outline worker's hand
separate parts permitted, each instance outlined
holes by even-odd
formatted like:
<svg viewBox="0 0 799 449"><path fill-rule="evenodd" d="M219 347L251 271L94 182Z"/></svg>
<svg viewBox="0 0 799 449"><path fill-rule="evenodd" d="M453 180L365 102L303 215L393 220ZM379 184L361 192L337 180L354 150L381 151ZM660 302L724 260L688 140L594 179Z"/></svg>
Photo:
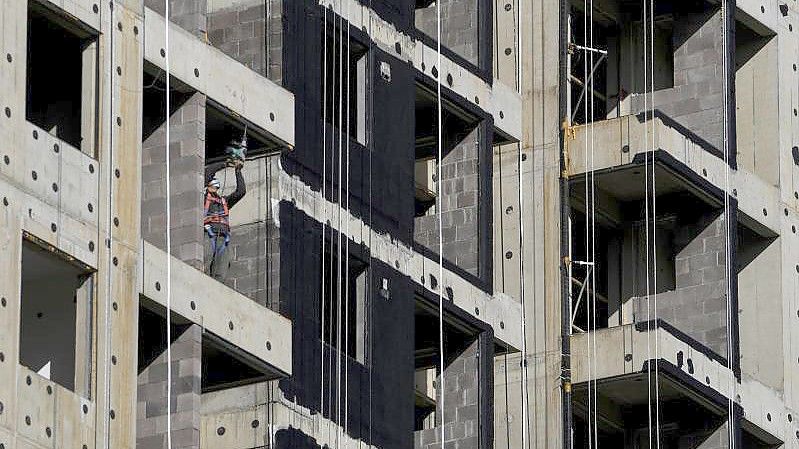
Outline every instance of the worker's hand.
<svg viewBox="0 0 799 449"><path fill-rule="evenodd" d="M233 162L233 166L234 166L236 170L241 170L245 162L240 159L234 159Z"/></svg>

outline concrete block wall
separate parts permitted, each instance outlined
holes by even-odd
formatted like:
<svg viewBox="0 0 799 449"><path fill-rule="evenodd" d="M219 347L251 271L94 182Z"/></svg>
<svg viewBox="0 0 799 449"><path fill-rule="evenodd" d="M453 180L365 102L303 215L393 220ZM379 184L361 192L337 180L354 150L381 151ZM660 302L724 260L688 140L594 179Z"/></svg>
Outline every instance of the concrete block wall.
<svg viewBox="0 0 799 449"><path fill-rule="evenodd" d="M168 368L166 360L166 351L159 355L138 376L136 443L137 449L158 449L167 448L166 432L167 404L167 368L172 370L171 422L173 448L200 448L201 368L202 330L199 325L193 324L177 331L181 332L172 343L172 365Z"/></svg>
<svg viewBox="0 0 799 449"><path fill-rule="evenodd" d="M477 67L479 64L479 7L482 3L477 0L442 0L441 5L441 30L442 40L441 44ZM418 30L434 40L437 35L437 18L435 1L430 6L415 10L415 25Z"/></svg>
<svg viewBox="0 0 799 449"><path fill-rule="evenodd" d="M279 229L272 220L268 220L232 227L231 232L231 241L229 249L231 253L231 264L226 284L262 305L274 310L279 310L280 251L279 246L280 240Z"/></svg>
<svg viewBox="0 0 799 449"><path fill-rule="evenodd" d="M679 223L673 237L675 272L675 289L658 294L657 305L658 317L710 348L723 357L727 355L727 317L725 247L725 227L723 213L712 211L704 214L695 220ZM645 321L646 310L645 298L638 298L636 308L636 321Z"/></svg>
<svg viewBox="0 0 799 449"><path fill-rule="evenodd" d="M207 22L206 16L207 8L207 0L170 0L170 20L186 30L198 36L204 36L206 32ZM144 0L144 5L149 8L157 12L163 16L165 12L165 4L163 0Z"/></svg>
<svg viewBox="0 0 799 449"><path fill-rule="evenodd" d="M208 39L210 43L238 61L280 85L282 80L282 0L212 0L209 5L208 18Z"/></svg>
<svg viewBox="0 0 799 449"><path fill-rule="evenodd" d="M195 93L170 116L171 196L172 255L200 269L203 267L203 203L205 144L205 95ZM142 147L142 168L141 234L144 239L162 249L166 246L166 221L165 146L166 132L164 123L144 140Z"/></svg>
<svg viewBox="0 0 799 449"><path fill-rule="evenodd" d="M722 20L720 11L716 10L710 11L677 15L674 25L673 37L674 53L673 57L674 83L673 87L656 91L654 98L655 107L717 148L722 148L724 106L723 101L724 79L725 77L722 64L724 36L721 31ZM632 100L633 114L644 110L644 95L636 95Z"/></svg>
<svg viewBox="0 0 799 449"><path fill-rule="evenodd" d="M479 355L479 341L475 340L453 361L444 369L444 432L445 446L461 449L474 448L480 448L479 417L481 413L479 391L479 372L480 366ZM441 431L439 418L441 410L440 390L437 390L437 426L415 432L414 439L414 448L419 449L434 449L441 446ZM440 375L436 380L436 384L440 386Z"/></svg>
<svg viewBox="0 0 799 449"><path fill-rule="evenodd" d="M479 199L480 181L478 172L480 148L480 127L477 127L451 151L444 157L441 169L442 181L441 189L442 197L438 199L435 207L441 207L443 229L443 257L474 276L480 276L479 269ZM414 241L437 254L439 250L438 218L436 214L415 218Z"/></svg>

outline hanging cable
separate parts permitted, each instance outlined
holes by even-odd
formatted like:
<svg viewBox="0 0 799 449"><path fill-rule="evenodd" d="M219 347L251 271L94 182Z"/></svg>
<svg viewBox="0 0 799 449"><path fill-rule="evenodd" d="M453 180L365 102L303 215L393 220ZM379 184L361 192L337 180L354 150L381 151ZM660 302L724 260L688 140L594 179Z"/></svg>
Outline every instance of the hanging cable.
<svg viewBox="0 0 799 449"><path fill-rule="evenodd" d="M109 129L113 131L109 132L109 153L107 186L108 190L108 209L106 227L106 246L108 250L106 268L108 274L106 286L106 306L104 310L105 331L104 362L104 399L106 410L104 422L105 432L105 448L110 449L110 421L111 399L110 365L112 336L110 312L109 308L112 296L113 286L113 279L111 275L113 268L112 258L113 240L113 208L114 202L113 187L114 145L113 119L109 117ZM110 67L114 66L114 43L115 29L112 25L109 34L110 45L109 58ZM108 70L108 82L112 93L114 87L112 70ZM110 2L110 23L114 24L115 18L114 4ZM109 95L109 111L114 111L114 95ZM99 190L99 176L98 178L98 192Z"/></svg>
<svg viewBox="0 0 799 449"><path fill-rule="evenodd" d="M172 425L171 421L172 409L171 403L172 393L172 363L171 340L171 214L171 194L170 181L171 177L170 150L170 111L171 107L170 100L170 63L169 30L170 0L165 0L165 47L166 51L165 58L165 77L166 89L165 96L166 100L165 111L165 177L166 217L165 228L166 238L166 321L167 387L166 411L167 415L166 432L167 449L172 449Z"/></svg>
<svg viewBox="0 0 799 449"><path fill-rule="evenodd" d="M346 199L345 248L344 252L345 258L345 269L343 274L345 281L344 326L344 355L348 355L349 347L349 322L350 318L349 313L350 287L349 261L350 207L350 129L351 113L350 109L351 49L349 15L349 9L350 3L347 1L347 19L345 23L347 30L346 79L346 164L345 195ZM345 357L344 376L344 432L347 433L348 423L348 391L349 357Z"/></svg>
<svg viewBox="0 0 799 449"><path fill-rule="evenodd" d="M440 436L441 449L444 449L444 433L445 421L444 417L445 401L445 380L444 349L443 290L444 286L443 271L443 252L442 181L443 146L443 126L441 78L442 71L441 62L441 0L436 0L436 7L437 37L436 41L437 49L437 65L439 73L436 77L437 91L437 173L436 183L438 201L436 208L438 227L439 256L438 265L439 283L438 287L439 349L440 379L438 387L440 394L440 421L441 425Z"/></svg>
<svg viewBox="0 0 799 449"><path fill-rule="evenodd" d="M656 204L657 194L655 170L655 164L653 158L651 166L651 176L652 234L653 287L654 318L655 328L659 329L658 302L658 275L657 238L657 213ZM650 22L649 21L650 45L650 95L651 149L654 158L654 153L657 148L657 137L655 115L655 36L654 32L655 10L654 0L649 0ZM661 441L659 379L659 339L656 335L654 342L655 351L654 362L655 430L656 449L660 449Z"/></svg>
<svg viewBox="0 0 799 449"><path fill-rule="evenodd" d="M321 180L322 200L323 207L321 241L321 303L320 312L321 330L320 347L321 359L320 370L321 374L320 385L320 413L324 416L324 394L325 372L325 327L326 303L325 292L326 276L325 278L326 237L325 233L328 219L327 196L327 153L326 149L327 123L327 58L328 60L327 47L328 40L327 31L327 6L323 6L323 29L322 33L323 39L323 66L322 137L322 176Z"/></svg>
<svg viewBox="0 0 799 449"><path fill-rule="evenodd" d="M341 437L341 395L342 333L342 271L343 267L342 234L342 170L343 148L343 87L344 83L343 76L343 31L344 21L342 16L343 6L343 0L339 0L338 55L339 64L338 105L338 190L337 203L338 229L337 236L338 240L337 249L337 299L336 356L336 377L337 381L336 394L336 444L339 448Z"/></svg>
<svg viewBox="0 0 799 449"><path fill-rule="evenodd" d="M736 438L735 433L734 401L735 393L734 388L736 384L733 369L733 357L737 356L733 343L733 313L738 313L732 307L732 283L731 278L732 274L731 263L732 250L731 233L731 209L729 193L730 189L730 146L729 123L730 101L729 97L730 91L728 72L730 68L728 48L728 30L729 22L734 13L727 10L727 1L723 0L721 5L722 32L723 96L724 110L722 114L723 118L723 150L725 170L724 203L725 245L725 277L727 354L729 378L731 388L728 397L728 437L730 449L735 449Z"/></svg>

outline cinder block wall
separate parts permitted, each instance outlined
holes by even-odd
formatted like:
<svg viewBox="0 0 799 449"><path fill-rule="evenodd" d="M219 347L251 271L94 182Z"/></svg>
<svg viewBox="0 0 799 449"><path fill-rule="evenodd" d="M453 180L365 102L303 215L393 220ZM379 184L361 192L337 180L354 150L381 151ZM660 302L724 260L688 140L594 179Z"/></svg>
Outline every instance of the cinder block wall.
<svg viewBox="0 0 799 449"><path fill-rule="evenodd" d="M172 252L175 257L202 270L203 264L203 210L205 135L205 95L196 93L176 109L170 117L171 179L171 198ZM162 249L166 249L166 215L165 150L166 132L164 123L145 139L142 146L142 183L141 228L142 238Z"/></svg>
<svg viewBox="0 0 799 449"><path fill-rule="evenodd" d="M441 44L476 66L479 66L479 47L478 43L479 35L479 7L482 3L477 0L441 0ZM435 41L437 34L437 18L435 2L430 7L415 10L415 25L417 29Z"/></svg>
<svg viewBox="0 0 799 449"><path fill-rule="evenodd" d="M725 238L724 214L714 211L701 215L698 219L686 222L678 222L673 239L675 254L675 289L659 294L657 307L658 317L723 356L727 356L726 293ZM636 321L645 321L645 298L638 298ZM665 251L662 245L657 251Z"/></svg>
<svg viewBox="0 0 799 449"><path fill-rule="evenodd" d="M206 33L206 25L207 0L170 0L170 20L174 23L193 34L201 36ZM165 2L162 0L144 0L144 5L162 15L165 13Z"/></svg>
<svg viewBox="0 0 799 449"><path fill-rule="evenodd" d="M480 180L478 175L480 134L481 127L477 127L448 154L444 156L441 169L442 179L441 191L442 195L435 207L441 207L443 227L443 257L474 276L479 276L479 235L479 186ZM414 238L416 242L436 253L439 253L438 219L436 214L415 218Z"/></svg>
<svg viewBox="0 0 799 449"><path fill-rule="evenodd" d="M654 107L658 109L717 148L722 148L724 104L723 105L724 73L722 65L724 35L721 31L721 14L718 10L701 13L685 14L678 15L674 23L674 87L656 91L654 98ZM632 99L633 111L639 112L644 110L644 97L640 95Z"/></svg>
<svg viewBox="0 0 799 449"><path fill-rule="evenodd" d="M244 177L247 189L245 197L230 210L231 236L229 249L231 263L226 284L257 302L279 312L280 245L279 217L275 217L274 203L279 199L278 191L277 174L279 173L277 156L251 160L246 162L242 173ZM235 173L231 168L217 174L220 179L226 179L226 184L223 188L223 194L230 194L235 188ZM205 248L206 257L210 257L210 249Z"/></svg>
<svg viewBox="0 0 799 449"><path fill-rule="evenodd" d="M171 406L172 440L174 447L200 449L201 368L201 347L202 330L200 326L192 324L185 328L172 343L172 393ZM136 449L158 449L167 448L166 433L167 405L167 371L166 352L163 352L138 374Z"/></svg>
<svg viewBox="0 0 799 449"><path fill-rule="evenodd" d="M479 339L475 341L444 369L444 415L445 427L444 432L445 446L467 449L472 448L476 449L480 448L479 419L480 411L479 368ZM432 449L440 447L441 428L438 417L436 427L415 432L414 445L415 449ZM441 408L440 391L437 391L437 408L436 413L440 416ZM440 376L435 382L440 385Z"/></svg>
<svg viewBox="0 0 799 449"><path fill-rule="evenodd" d="M280 85L282 80L282 0L211 0L209 4L208 19L208 38L210 43L238 61Z"/></svg>

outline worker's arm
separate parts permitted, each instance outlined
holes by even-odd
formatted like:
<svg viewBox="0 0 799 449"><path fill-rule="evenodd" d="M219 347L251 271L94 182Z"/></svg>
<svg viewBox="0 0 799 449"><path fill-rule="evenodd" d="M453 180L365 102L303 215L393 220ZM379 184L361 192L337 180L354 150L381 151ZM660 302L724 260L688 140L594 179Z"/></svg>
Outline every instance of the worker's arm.
<svg viewBox="0 0 799 449"><path fill-rule="evenodd" d="M214 177L217 172L225 167L225 161L218 162L212 163L206 166L205 171L205 181L204 186L207 186L210 181Z"/></svg>
<svg viewBox="0 0 799 449"><path fill-rule="evenodd" d="M227 205L232 208L246 193L246 184L242 172L242 165L237 165L235 169L236 183L236 190L232 193L226 197Z"/></svg>

